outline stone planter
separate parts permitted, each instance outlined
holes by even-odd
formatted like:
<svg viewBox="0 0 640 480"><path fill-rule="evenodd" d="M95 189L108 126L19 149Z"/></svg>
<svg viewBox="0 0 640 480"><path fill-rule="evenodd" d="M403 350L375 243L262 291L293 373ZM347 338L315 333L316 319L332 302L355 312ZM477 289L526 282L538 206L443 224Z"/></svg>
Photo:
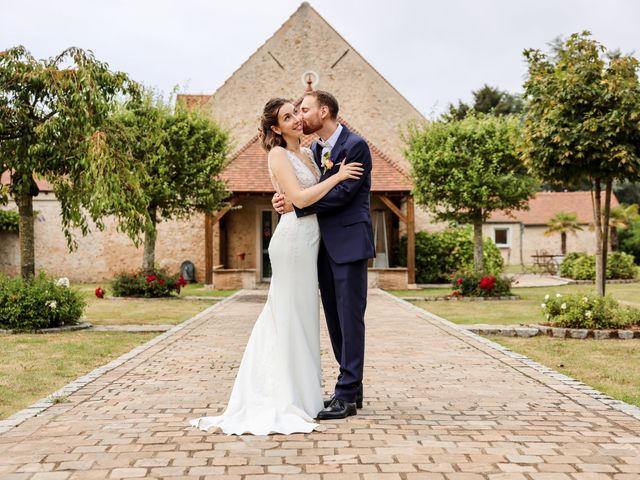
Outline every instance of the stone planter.
<svg viewBox="0 0 640 480"><path fill-rule="evenodd" d="M250 289L256 288L256 269L213 269L212 284L205 287L214 290L227 290Z"/></svg>
<svg viewBox="0 0 640 480"><path fill-rule="evenodd" d="M29 334L31 333L42 334L55 333L88 329L93 326L91 323L85 322L75 325L71 325L59 327L51 328L41 329L30 331L24 331L6 330L0 329L0 334L18 334L25 333Z"/></svg>
<svg viewBox="0 0 640 480"><path fill-rule="evenodd" d="M585 339L591 338L596 339L640 339L640 329L629 329L625 330L621 329L584 329L568 328L554 327L534 324L529 327L538 329L541 335L551 336L557 338L562 338Z"/></svg>

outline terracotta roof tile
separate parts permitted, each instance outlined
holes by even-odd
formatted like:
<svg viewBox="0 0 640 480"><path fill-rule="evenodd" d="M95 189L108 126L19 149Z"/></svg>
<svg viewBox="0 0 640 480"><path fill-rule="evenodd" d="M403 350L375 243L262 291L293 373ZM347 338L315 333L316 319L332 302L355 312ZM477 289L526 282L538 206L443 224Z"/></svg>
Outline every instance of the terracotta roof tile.
<svg viewBox="0 0 640 480"><path fill-rule="evenodd" d="M589 191L580 191L578 192L540 192L533 198L529 201L529 210L514 211L509 216L502 211L494 212L489 219L487 223L496 222L519 222L525 225L546 225L553 216L562 211L567 212L575 212L580 223L585 224L593 223L593 212L591 194ZM611 204L612 208L619 204L615 195L612 196ZM601 199L604 205L604 192Z"/></svg>
<svg viewBox="0 0 640 480"><path fill-rule="evenodd" d="M53 191L52 185L47 181L43 179L36 179L36 183L38 187L41 192L49 192ZM5 185L10 185L10 175L9 171L4 171L0 177L0 184Z"/></svg>
<svg viewBox="0 0 640 480"><path fill-rule="evenodd" d="M267 165L267 154L262 148L257 134L232 156L231 160L223 173L221 177L227 181L228 189L233 192L274 192L269 175ZM367 140L372 154L372 192L409 192L412 187L410 180L398 165L374 145ZM308 147L318 136L314 134L303 136L302 145ZM344 125L352 131L356 131L343 119L339 118L340 123Z"/></svg>

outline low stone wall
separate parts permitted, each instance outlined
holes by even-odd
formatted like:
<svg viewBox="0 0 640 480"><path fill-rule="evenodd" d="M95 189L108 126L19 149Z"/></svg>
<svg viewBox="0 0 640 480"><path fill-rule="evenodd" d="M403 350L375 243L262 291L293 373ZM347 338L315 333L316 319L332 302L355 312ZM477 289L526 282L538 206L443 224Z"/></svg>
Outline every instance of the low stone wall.
<svg viewBox="0 0 640 480"><path fill-rule="evenodd" d="M623 340L640 339L640 330L618 330L614 329L604 330L561 328L534 324L530 325L495 325L478 324L474 325L459 325L463 328L477 334L492 336L519 337L527 338L537 336L545 335L556 338L587 339L619 339Z"/></svg>
<svg viewBox="0 0 640 480"><path fill-rule="evenodd" d="M215 290L228 290L251 289L256 288L256 269L214 269L212 279L213 284L204 286L208 289Z"/></svg>
<svg viewBox="0 0 640 480"><path fill-rule="evenodd" d="M408 288L408 268L398 267L392 268L368 268L368 288L377 288L391 290L404 290Z"/></svg>

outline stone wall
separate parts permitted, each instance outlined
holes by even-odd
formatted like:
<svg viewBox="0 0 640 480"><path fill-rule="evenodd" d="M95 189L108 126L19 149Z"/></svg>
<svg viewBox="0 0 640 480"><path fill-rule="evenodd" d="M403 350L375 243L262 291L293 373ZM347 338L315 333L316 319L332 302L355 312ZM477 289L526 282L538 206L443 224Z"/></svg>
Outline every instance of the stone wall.
<svg viewBox="0 0 640 480"><path fill-rule="evenodd" d="M35 223L35 249L36 271L43 271L50 276L59 277L64 276L73 281L84 281L91 282L111 279L117 273L123 271L135 271L141 267L143 250L135 247L127 235L117 232L115 220L109 218L105 222L105 230L101 232L94 227L86 237L77 236L78 249L70 254L61 226L59 203L52 194L41 193L34 201L34 208L38 213ZM156 249L156 261L159 266L165 268L171 273L177 273L183 260L190 260L195 264L197 280L203 281L204 265L204 220L202 215L195 215L191 220L163 222L159 225ZM18 234L1 234L0 239L0 271L12 275L19 273Z"/></svg>

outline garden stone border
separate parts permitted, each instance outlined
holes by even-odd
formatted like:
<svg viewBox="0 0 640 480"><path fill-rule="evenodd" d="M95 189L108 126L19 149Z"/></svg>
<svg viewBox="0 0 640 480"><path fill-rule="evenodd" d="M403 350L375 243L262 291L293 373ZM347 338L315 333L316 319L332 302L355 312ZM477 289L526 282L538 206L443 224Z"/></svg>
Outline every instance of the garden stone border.
<svg viewBox="0 0 640 480"><path fill-rule="evenodd" d="M92 323L85 322L78 324L52 328L40 329L27 331L17 330L8 330L0 329L0 334L42 334L57 333L69 331L76 331L80 330L89 329L93 327Z"/></svg>
<svg viewBox="0 0 640 480"><path fill-rule="evenodd" d="M505 296L489 297L485 297L453 296L448 295L446 296L423 296L403 297L399 297L409 301L487 301L510 300L518 300L522 297L515 295Z"/></svg>
<svg viewBox="0 0 640 480"><path fill-rule="evenodd" d="M22 410L19 411L4 420L0 420L0 435L18 426L26 420L39 414L58 402L60 398L67 397L87 385L114 369L172 335L178 332L190 324L198 320L214 311L243 293L243 289L239 291L221 301L216 303L182 323L175 326L170 330L155 337L144 344L139 346L124 354L107 364L97 368L85 375L62 387L62 388Z"/></svg>
<svg viewBox="0 0 640 480"><path fill-rule="evenodd" d="M602 330L590 329L581 329L554 327L536 324L524 325L499 325L477 324L467 325L459 324L460 327L466 330L480 335L529 338L543 335L556 338L579 339L615 339L628 340L640 338L640 330L633 330L611 329Z"/></svg>
<svg viewBox="0 0 640 480"><path fill-rule="evenodd" d="M609 407L640 420L640 408L609 396L582 382L532 360L524 355L515 352L497 343L483 337L456 324L423 309L403 299L382 290L378 289L380 293L389 297L415 311L418 316L430 321L440 323L443 328L453 330L501 353L521 363L523 367L532 369L561 383L566 386L590 397ZM548 387L565 396L571 397L565 390L557 388L550 384L544 384Z"/></svg>
<svg viewBox="0 0 640 480"><path fill-rule="evenodd" d="M570 328L554 327L534 324L528 326L538 330L541 335L545 335L557 338L586 339L620 339L624 340L635 339L640 339L640 330L608 329L584 329Z"/></svg>

